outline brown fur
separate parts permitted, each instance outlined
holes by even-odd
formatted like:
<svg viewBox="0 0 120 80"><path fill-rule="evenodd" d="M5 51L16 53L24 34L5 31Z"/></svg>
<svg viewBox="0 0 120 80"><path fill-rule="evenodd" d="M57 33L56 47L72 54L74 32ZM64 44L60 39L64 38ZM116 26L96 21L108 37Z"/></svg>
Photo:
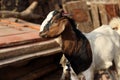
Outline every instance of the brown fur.
<svg viewBox="0 0 120 80"><path fill-rule="evenodd" d="M84 37L82 33L81 32L81 37L78 38L77 34L76 36L76 32L74 32L72 27L71 27L72 25L67 21L68 22L65 26L65 30L63 31L61 35L62 35L62 43L63 41L62 46L63 52L67 58L71 63L71 65L74 70L77 74L83 71L89 67L92 61L92 53L89 42L88 41L86 37L85 39L85 35ZM79 61L81 60L85 61L83 62ZM82 59L79 59L80 58Z"/></svg>
<svg viewBox="0 0 120 80"><path fill-rule="evenodd" d="M51 38L61 35L62 42L62 46L63 54L64 52L66 58L67 58L71 65L71 66L76 74L78 74L83 71L87 69L88 69L92 62L92 53L89 42L85 36L78 30L76 28L76 24L75 26L74 20L71 19L65 16L61 16L59 13L53 17L51 21L51 23L49 27L45 27L50 29L48 29L48 30L44 32L43 30L43 34L45 34L41 36L53 37Z"/></svg>

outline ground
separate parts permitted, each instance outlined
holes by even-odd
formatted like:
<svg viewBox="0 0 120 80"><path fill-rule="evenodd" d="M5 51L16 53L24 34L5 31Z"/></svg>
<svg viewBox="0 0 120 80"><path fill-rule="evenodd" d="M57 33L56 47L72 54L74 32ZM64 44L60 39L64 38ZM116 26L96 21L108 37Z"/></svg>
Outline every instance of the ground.
<svg viewBox="0 0 120 80"><path fill-rule="evenodd" d="M36 80L60 80L60 78L62 74L62 68L58 69L57 70L50 73ZM105 73L107 72L100 70L102 71L98 71L100 72L95 74L95 79L93 80L113 80L109 78L111 77L109 77L108 73Z"/></svg>

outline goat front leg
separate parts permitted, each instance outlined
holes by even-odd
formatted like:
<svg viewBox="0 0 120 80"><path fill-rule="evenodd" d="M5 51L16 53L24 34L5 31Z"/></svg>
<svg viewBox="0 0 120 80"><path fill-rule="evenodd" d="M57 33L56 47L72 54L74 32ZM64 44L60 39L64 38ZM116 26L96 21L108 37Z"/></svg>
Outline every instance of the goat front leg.
<svg viewBox="0 0 120 80"><path fill-rule="evenodd" d="M60 80L71 80L70 67L71 66L67 65L68 61L65 57L64 55L63 55L60 61L60 64L62 64L63 70L62 75Z"/></svg>
<svg viewBox="0 0 120 80"><path fill-rule="evenodd" d="M67 72L63 72L62 75L61 79L59 80L71 80L70 72L66 71Z"/></svg>
<svg viewBox="0 0 120 80"><path fill-rule="evenodd" d="M84 77L85 75L85 80L94 80L94 70L93 66L90 66L87 70L83 72Z"/></svg>
<svg viewBox="0 0 120 80"><path fill-rule="evenodd" d="M71 67L69 62L65 57L64 55L63 55L60 62L62 65L63 69L62 76L60 80L71 80Z"/></svg>

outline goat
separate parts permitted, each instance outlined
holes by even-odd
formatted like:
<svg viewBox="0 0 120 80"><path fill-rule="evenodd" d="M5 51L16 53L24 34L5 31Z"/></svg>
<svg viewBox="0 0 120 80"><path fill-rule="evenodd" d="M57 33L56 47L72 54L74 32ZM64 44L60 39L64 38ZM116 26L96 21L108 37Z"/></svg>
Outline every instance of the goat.
<svg viewBox="0 0 120 80"><path fill-rule="evenodd" d="M66 16L64 16L62 11L58 11L54 10L56 11L51 11L47 16L47 17L43 22L40 28L40 33L39 33L42 38L54 38L59 37L57 40L61 47L64 55L65 55L64 59L66 59L70 64L67 68L71 69L70 73L71 75L70 78L66 79L67 78L62 78L62 80L71 80L69 79L75 80L79 80L79 77L82 72L86 80L93 80L94 78L94 71L104 69L108 70L107 69L113 64L112 62L114 61L116 69L117 69L118 76L118 80L120 80L120 38L119 34L115 31L108 25L103 25L89 33L83 33L76 28L76 25L74 20ZM66 68L64 64L63 66L63 75L66 72L64 68ZM73 72L75 75L72 74Z"/></svg>
<svg viewBox="0 0 120 80"><path fill-rule="evenodd" d="M119 17L115 17L111 20L110 20L109 24L112 28L118 32L119 35L120 33L120 18Z"/></svg>

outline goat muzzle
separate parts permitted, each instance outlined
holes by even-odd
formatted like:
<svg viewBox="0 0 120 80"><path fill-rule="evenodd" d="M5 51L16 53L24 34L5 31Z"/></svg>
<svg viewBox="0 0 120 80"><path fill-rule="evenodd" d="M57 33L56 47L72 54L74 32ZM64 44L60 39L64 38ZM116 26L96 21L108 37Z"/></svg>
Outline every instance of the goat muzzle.
<svg viewBox="0 0 120 80"><path fill-rule="evenodd" d="M45 32L41 32L40 31L39 36L43 38L47 38L47 34L46 36L47 33Z"/></svg>

